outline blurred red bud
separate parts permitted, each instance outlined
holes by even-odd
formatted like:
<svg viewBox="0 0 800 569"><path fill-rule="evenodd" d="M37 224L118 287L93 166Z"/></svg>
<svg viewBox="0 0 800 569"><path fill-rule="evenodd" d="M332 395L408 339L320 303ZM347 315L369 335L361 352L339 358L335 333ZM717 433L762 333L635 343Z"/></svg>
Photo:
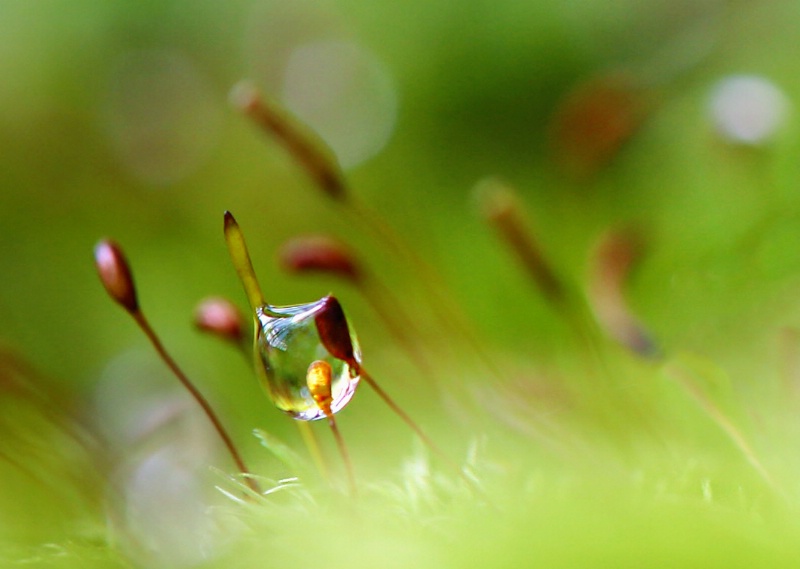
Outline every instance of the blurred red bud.
<svg viewBox="0 0 800 569"><path fill-rule="evenodd" d="M95 264L101 281L109 295L118 303L131 313L137 312L139 307L131 271L128 263L120 247L112 240L104 239L97 244L94 251L95 257Z"/></svg>
<svg viewBox="0 0 800 569"><path fill-rule="evenodd" d="M201 330L238 344L243 340L244 318L238 308L229 300L219 297L210 297L200 302L195 310L194 324Z"/></svg>
<svg viewBox="0 0 800 569"><path fill-rule="evenodd" d="M608 73L581 83L567 93L552 119L551 130L557 158L567 172L579 176L590 175L608 164L631 137L639 130L647 115L647 104L643 90L637 86L634 78L621 73Z"/></svg>
<svg viewBox="0 0 800 569"><path fill-rule="evenodd" d="M278 255L281 266L290 272L297 273L311 272L330 273L351 281L359 280L361 272L354 258L345 245L332 238L324 236L308 236L296 238L286 242L280 249Z"/></svg>

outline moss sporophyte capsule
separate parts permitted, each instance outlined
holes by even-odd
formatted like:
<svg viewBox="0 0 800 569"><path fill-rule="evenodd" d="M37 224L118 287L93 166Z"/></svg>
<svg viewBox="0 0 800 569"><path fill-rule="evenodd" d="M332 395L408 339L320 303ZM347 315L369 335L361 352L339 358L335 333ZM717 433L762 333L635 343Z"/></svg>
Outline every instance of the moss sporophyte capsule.
<svg viewBox="0 0 800 569"><path fill-rule="evenodd" d="M329 296L312 303L281 307L266 305L256 308L255 313L258 324L256 342L257 354L265 372L262 378L269 396L277 407L296 419L309 421L326 418L326 410L318 403L309 387L308 375L310 366L316 362L325 362L330 368L330 413L335 413L342 409L351 399L359 382L360 349L355 335L349 327L339 304L334 297Z"/></svg>

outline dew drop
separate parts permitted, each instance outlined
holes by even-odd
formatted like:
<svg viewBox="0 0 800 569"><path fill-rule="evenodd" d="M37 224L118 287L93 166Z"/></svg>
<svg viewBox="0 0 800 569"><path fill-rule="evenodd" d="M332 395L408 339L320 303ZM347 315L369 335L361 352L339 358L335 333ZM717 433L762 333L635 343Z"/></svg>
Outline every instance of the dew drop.
<svg viewBox="0 0 800 569"><path fill-rule="evenodd" d="M352 364L334 357L323 343L318 328L317 319L327 310L330 296L312 303L281 307L267 305L256 309L256 315L259 323L257 349L266 373L266 388L275 405L295 419L308 421L325 418L325 414L311 394L307 382L307 372L312 363L322 361L331 367L331 412L335 413L342 409L351 399L359 382L359 375ZM356 364L360 361L360 350L354 333L344 321L352 345Z"/></svg>

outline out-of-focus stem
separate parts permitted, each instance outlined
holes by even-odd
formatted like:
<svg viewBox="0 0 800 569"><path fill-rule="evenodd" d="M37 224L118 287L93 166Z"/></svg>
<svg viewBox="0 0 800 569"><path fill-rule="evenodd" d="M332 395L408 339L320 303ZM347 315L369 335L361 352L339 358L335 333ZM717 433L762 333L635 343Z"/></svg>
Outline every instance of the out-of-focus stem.
<svg viewBox="0 0 800 569"><path fill-rule="evenodd" d="M250 472L232 439L207 400L176 363L166 350L142 312L138 310L131 315L148 338L160 357L167 365L175 376L200 406L214 427L241 473L245 475L244 482L255 492L260 493L260 489L256 481L252 476L248 476Z"/></svg>
<svg viewBox="0 0 800 569"><path fill-rule="evenodd" d="M589 280L588 292L593 311L599 323L606 333L633 352L643 356L655 356L657 349L649 333L633 314L625 297L624 290L633 267L640 256L640 246L638 240L630 232L607 232L600 240L595 249Z"/></svg>
<svg viewBox="0 0 800 569"><path fill-rule="evenodd" d="M146 336L162 360L169 368L173 374L196 401L212 424L242 474L249 475L250 473L232 439L207 400L169 354L161 341L149 323L139 305L132 274L130 267L120 247L112 241L104 240L95 247L95 263L102 283L111 297L127 311ZM245 482L254 492L260 492L257 482L250 476L244 476Z"/></svg>
<svg viewBox="0 0 800 569"><path fill-rule="evenodd" d="M323 140L288 114L285 110L264 99L252 83L243 80L232 89L230 98L235 107L247 115L254 123L284 146L289 153L301 166L323 192L333 199L343 201L347 199L346 189L343 174L331 150Z"/></svg>

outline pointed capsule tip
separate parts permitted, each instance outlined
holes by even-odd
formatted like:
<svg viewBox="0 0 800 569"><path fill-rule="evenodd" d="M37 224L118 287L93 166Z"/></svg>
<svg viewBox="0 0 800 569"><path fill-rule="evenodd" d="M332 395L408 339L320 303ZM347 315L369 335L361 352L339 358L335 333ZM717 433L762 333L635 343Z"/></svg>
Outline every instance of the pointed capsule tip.
<svg viewBox="0 0 800 569"><path fill-rule="evenodd" d="M129 312L134 313L138 311L138 301L130 267L120 247L113 240L103 239L97 243L94 250L95 264L101 281L109 296Z"/></svg>
<svg viewBox="0 0 800 569"><path fill-rule="evenodd" d="M224 215L224 228L226 232L231 228L238 227L238 223L233 215L229 210L225 210Z"/></svg>

